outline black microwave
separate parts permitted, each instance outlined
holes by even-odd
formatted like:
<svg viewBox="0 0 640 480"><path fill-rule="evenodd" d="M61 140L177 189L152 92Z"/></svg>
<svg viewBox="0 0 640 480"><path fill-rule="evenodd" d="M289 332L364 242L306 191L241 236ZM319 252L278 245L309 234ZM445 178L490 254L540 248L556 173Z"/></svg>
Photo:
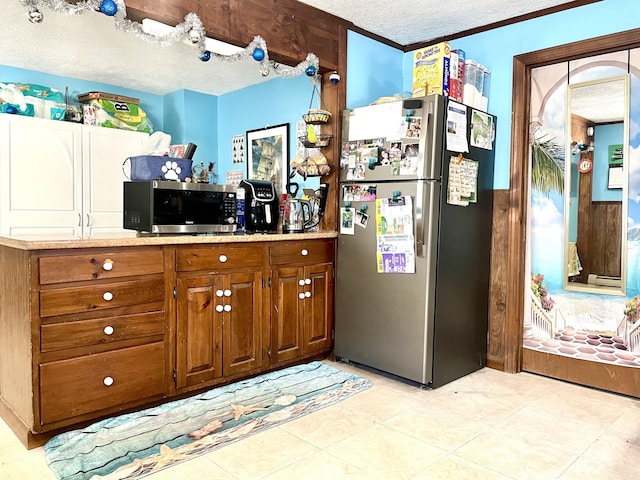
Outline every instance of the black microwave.
<svg viewBox="0 0 640 480"><path fill-rule="evenodd" d="M236 187L231 186L154 180L155 181L124 181L123 218L123 228L140 232L156 234L196 233L233 233L237 230L236 215L237 202Z"/></svg>

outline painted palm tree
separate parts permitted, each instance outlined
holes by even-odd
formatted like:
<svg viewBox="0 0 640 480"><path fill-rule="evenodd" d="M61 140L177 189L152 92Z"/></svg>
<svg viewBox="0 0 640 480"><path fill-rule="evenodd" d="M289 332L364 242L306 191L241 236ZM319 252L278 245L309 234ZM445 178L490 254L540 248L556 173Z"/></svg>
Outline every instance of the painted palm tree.
<svg viewBox="0 0 640 480"><path fill-rule="evenodd" d="M564 154L563 147L555 143L545 135L539 137L534 134L531 140L531 184L533 188L548 196L553 189L562 196L564 187Z"/></svg>

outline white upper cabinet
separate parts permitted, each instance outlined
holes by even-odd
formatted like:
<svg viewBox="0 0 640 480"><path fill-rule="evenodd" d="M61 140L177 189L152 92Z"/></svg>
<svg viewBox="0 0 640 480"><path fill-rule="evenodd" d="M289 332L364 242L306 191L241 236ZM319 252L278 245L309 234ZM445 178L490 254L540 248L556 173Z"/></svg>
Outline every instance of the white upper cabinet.
<svg viewBox="0 0 640 480"><path fill-rule="evenodd" d="M145 133L99 127L83 126L83 174L85 187L83 196L84 232L84 237L112 236L117 233L123 235L136 235L135 231L123 229L123 181L127 180L123 172L123 164L128 157L140 154L143 144L149 135Z"/></svg>
<svg viewBox="0 0 640 480"><path fill-rule="evenodd" d="M100 127L88 127L80 124L4 114L0 116L0 235L17 237L46 236L52 238L86 238L100 235L127 234L122 228L122 183L125 179L121 165L127 157L138 154L148 134Z"/></svg>

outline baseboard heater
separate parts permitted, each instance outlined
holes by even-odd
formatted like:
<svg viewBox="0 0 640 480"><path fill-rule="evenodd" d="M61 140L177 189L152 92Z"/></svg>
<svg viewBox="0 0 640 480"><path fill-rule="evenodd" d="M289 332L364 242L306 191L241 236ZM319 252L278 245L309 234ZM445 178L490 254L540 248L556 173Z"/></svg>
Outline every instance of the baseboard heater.
<svg viewBox="0 0 640 480"><path fill-rule="evenodd" d="M591 284L601 286L621 287L621 278L619 277L602 276L602 275L589 274L588 279L588 284Z"/></svg>

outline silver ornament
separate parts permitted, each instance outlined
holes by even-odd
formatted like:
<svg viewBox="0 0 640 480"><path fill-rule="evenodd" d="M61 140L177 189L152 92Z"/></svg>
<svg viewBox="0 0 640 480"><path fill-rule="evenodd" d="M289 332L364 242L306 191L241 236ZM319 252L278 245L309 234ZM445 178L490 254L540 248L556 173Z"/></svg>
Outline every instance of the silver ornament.
<svg viewBox="0 0 640 480"><path fill-rule="evenodd" d="M28 16L30 22L36 24L38 24L42 23L44 15L36 8L34 8L29 11Z"/></svg>

